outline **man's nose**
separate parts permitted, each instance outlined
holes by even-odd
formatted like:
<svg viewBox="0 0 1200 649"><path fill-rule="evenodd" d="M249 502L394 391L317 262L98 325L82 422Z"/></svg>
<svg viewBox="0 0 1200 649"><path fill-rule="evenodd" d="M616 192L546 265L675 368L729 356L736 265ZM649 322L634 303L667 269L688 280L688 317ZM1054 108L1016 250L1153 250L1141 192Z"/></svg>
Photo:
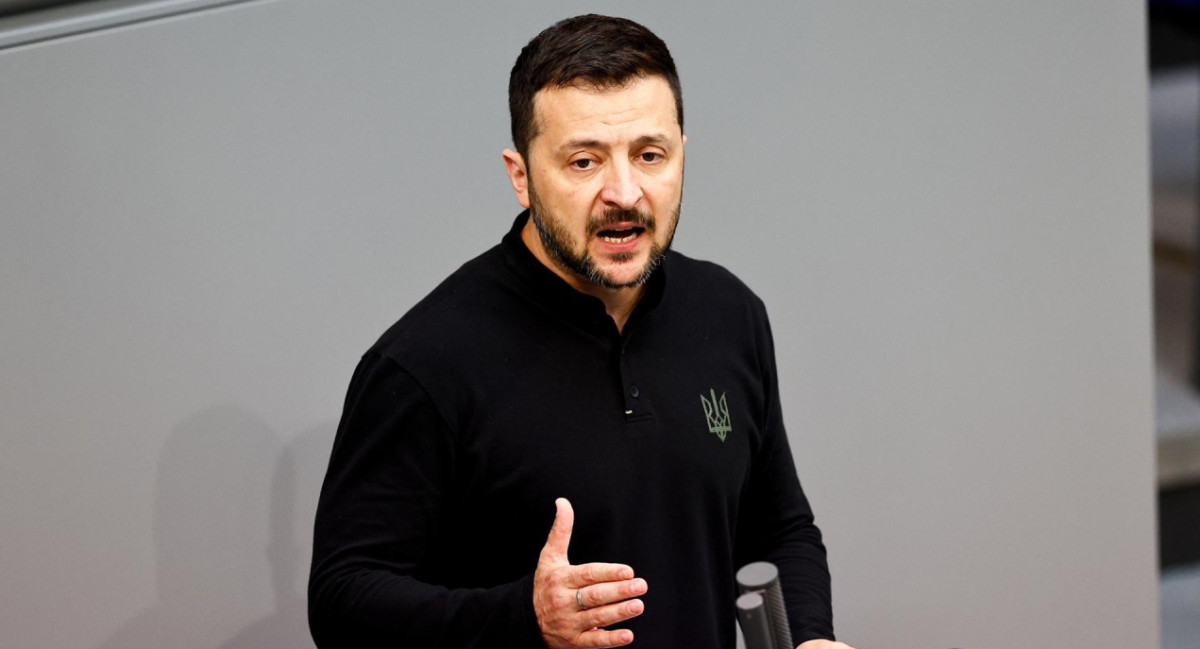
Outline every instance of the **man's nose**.
<svg viewBox="0 0 1200 649"><path fill-rule="evenodd" d="M606 171L604 186L599 197L607 204L625 210L633 209L643 196L637 172L628 161L614 161Z"/></svg>

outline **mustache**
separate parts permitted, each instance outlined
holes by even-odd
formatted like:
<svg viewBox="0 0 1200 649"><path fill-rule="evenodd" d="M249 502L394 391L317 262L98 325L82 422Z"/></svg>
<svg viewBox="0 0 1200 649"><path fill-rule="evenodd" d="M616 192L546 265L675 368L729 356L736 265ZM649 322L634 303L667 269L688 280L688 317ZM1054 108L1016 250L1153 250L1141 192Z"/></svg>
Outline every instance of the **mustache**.
<svg viewBox="0 0 1200 649"><path fill-rule="evenodd" d="M637 209L610 208L600 217L592 217L588 223L588 234L593 235L616 224L629 224L649 230L655 230L655 219L653 215Z"/></svg>

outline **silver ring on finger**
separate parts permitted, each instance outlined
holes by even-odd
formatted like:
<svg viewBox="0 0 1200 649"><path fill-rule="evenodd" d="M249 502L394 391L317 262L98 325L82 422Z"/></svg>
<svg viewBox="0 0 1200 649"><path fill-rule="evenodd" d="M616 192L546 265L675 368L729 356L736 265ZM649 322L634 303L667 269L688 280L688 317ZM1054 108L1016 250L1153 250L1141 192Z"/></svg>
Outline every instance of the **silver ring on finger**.
<svg viewBox="0 0 1200 649"><path fill-rule="evenodd" d="M576 590L575 596L576 602L580 610L585 610L588 608L584 603L582 593L582 587Z"/></svg>

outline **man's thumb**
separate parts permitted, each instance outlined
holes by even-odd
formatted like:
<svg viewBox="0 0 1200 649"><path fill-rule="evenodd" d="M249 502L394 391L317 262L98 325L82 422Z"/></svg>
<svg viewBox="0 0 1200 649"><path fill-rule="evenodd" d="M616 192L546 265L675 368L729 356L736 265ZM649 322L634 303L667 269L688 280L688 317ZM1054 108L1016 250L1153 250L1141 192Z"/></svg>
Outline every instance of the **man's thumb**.
<svg viewBox="0 0 1200 649"><path fill-rule="evenodd" d="M564 498L559 498L555 501L557 512L542 554L544 558L567 560L567 554L574 522L574 513L570 502Z"/></svg>

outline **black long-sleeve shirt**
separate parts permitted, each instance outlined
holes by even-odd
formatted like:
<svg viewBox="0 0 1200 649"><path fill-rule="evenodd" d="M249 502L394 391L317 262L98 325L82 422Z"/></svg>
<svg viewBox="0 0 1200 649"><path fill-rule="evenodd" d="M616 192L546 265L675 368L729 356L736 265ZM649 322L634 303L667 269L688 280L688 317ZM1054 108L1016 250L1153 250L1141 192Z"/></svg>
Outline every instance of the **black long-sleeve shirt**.
<svg viewBox="0 0 1200 649"><path fill-rule="evenodd" d="M352 379L318 507L309 594L310 627L319 647L543 647L532 606L532 573L554 516L556 496L569 498L577 514L569 554L571 562L625 562L650 584L643 615L615 626L635 631L634 647L733 648L735 569L749 561L768 560L779 566L794 641L832 637L829 577L822 540L796 475L781 417L772 340L764 306L738 279L720 267L669 252L621 334L599 300L576 292L534 258L520 239L523 213L501 244L461 267L390 329L363 357Z"/></svg>

